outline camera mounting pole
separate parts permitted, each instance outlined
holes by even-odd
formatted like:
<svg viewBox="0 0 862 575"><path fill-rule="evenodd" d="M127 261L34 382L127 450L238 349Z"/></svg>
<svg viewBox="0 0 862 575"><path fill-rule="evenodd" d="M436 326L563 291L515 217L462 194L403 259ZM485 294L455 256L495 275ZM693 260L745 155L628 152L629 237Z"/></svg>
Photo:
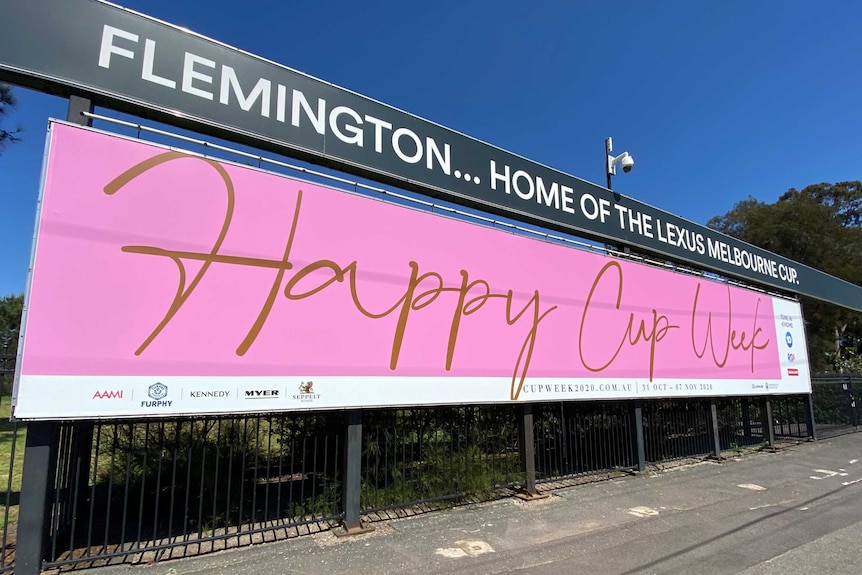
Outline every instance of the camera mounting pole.
<svg viewBox="0 0 862 575"><path fill-rule="evenodd" d="M617 156L612 156L613 146L611 137L606 138L606 166L607 188L612 191L612 176L616 175L616 166L621 165L625 173L630 172L634 164L634 160L628 152L624 152Z"/></svg>

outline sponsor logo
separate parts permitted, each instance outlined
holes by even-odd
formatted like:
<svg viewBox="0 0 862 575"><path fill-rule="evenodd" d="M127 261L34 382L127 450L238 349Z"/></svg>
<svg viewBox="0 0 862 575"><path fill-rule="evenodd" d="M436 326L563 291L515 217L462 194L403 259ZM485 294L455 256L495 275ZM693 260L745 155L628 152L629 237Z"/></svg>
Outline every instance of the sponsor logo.
<svg viewBox="0 0 862 575"><path fill-rule="evenodd" d="M793 353L787 353L787 361L790 363L794 363L796 360L795 354Z"/></svg>
<svg viewBox="0 0 862 575"><path fill-rule="evenodd" d="M781 314L780 316L781 322L781 326L787 328L793 328L793 320L792 316Z"/></svg>
<svg viewBox="0 0 862 575"><path fill-rule="evenodd" d="M314 384L313 381L302 381L298 388L300 393L292 396L292 400L298 400L302 402L311 402L320 398L321 394L315 393L313 389Z"/></svg>
<svg viewBox="0 0 862 575"><path fill-rule="evenodd" d="M91 399L123 399L123 390L106 390L104 391L96 391Z"/></svg>
<svg viewBox="0 0 862 575"><path fill-rule="evenodd" d="M148 396L155 400L160 400L167 396L168 392L168 387L160 382L158 382L148 387Z"/></svg>
<svg viewBox="0 0 862 575"><path fill-rule="evenodd" d="M245 390L245 399L267 399L278 398L280 393L278 389L254 389L252 390Z"/></svg>
<svg viewBox="0 0 862 575"><path fill-rule="evenodd" d="M791 348L793 344L793 339L792 335L788 330L785 335L785 342L788 348Z"/></svg>
<svg viewBox="0 0 862 575"><path fill-rule="evenodd" d="M769 390L774 389L778 389L780 384L778 383L767 383L766 385L766 389Z"/></svg>
<svg viewBox="0 0 862 575"><path fill-rule="evenodd" d="M167 385L158 382L148 387L148 396L155 401L141 401L141 407L152 408L170 407L172 403L172 400L163 400L167 397L169 389Z"/></svg>
<svg viewBox="0 0 862 575"><path fill-rule="evenodd" d="M198 399L203 398L227 398L230 394L230 390L196 390L189 392L189 397Z"/></svg>
<svg viewBox="0 0 862 575"><path fill-rule="evenodd" d="M752 389L764 389L764 384L760 384L754 383L752 385Z"/></svg>
<svg viewBox="0 0 862 575"><path fill-rule="evenodd" d="M799 370L796 368L788 368L787 371L788 375L791 376L798 376L799 374Z"/></svg>

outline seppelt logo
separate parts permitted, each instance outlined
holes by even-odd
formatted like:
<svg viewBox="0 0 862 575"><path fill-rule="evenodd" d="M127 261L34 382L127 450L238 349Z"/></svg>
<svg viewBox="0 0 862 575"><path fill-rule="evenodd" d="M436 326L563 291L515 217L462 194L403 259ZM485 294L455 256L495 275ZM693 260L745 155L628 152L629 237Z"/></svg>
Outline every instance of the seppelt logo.
<svg viewBox="0 0 862 575"><path fill-rule="evenodd" d="M315 394L313 381L302 381L298 387L299 393L292 396L292 400L297 400L301 402L311 402L320 398L322 394L316 393Z"/></svg>
<svg viewBox="0 0 862 575"><path fill-rule="evenodd" d="M164 400L168 395L169 390L168 386L158 381L157 383L150 385L148 389L148 396L154 401L141 401L141 408L152 408L156 409L161 408L170 407L172 403L172 400Z"/></svg>

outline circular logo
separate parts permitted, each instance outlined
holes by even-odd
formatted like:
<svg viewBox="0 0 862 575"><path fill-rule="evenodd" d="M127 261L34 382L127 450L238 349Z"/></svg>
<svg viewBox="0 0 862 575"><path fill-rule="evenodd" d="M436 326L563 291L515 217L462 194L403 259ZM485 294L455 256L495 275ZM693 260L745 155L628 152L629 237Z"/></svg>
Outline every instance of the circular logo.
<svg viewBox="0 0 862 575"><path fill-rule="evenodd" d="M792 347L793 343L793 338L791 333L787 332L785 336L785 340L786 344L789 348Z"/></svg>
<svg viewBox="0 0 862 575"><path fill-rule="evenodd" d="M167 395L168 391L168 387L160 382L158 382L148 387L148 394L152 399L159 400L163 398Z"/></svg>

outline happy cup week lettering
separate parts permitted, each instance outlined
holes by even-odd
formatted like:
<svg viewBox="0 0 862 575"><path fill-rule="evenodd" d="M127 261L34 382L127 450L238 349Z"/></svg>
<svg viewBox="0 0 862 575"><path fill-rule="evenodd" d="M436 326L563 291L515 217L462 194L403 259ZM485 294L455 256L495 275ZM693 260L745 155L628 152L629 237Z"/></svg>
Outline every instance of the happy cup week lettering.
<svg viewBox="0 0 862 575"><path fill-rule="evenodd" d="M615 308L619 311L622 301L624 281L623 269L617 261L610 261L602 268L594 281L585 304L580 326L578 342L578 350L582 365L591 372L601 372L608 368L617 358L626 344L633 347L642 341L649 342L650 347L649 370L649 378L652 382L654 372L656 345L663 340L671 329L676 329L680 326L670 324L668 317L658 313L656 309L651 310L651 321L642 319L637 321L633 312L628 314L627 327L619 340L619 344L606 361L600 365L586 358L583 347L585 339L585 329L596 292L609 270L614 270L617 274ZM599 304L595 307L603 307Z"/></svg>
<svg viewBox="0 0 862 575"><path fill-rule="evenodd" d="M600 308L607 298L598 298L600 303L594 303L594 297L601 286L611 286L605 289L615 290L615 309L620 310L623 296L624 280L623 270L619 262L609 262L601 270L594 281L585 305L579 332L579 356L583 366L591 372L601 372L611 366L626 345L634 347L642 342L649 342L650 349L649 366L649 376L651 381L654 375L656 346L674 329L681 327L671 324L667 316L658 313L656 309L651 310L651 318L637 320L634 313L629 313L625 330L619 339L610 338L611 351L603 362L586 356L583 344L586 340L586 328L593 306ZM704 358L708 346L715 366L721 369L726 366L731 350L741 350L750 354L750 370L755 373L755 352L768 348L769 340L764 338L762 327L758 326L759 298L756 303L750 332L738 329L734 318L730 287L726 285L727 293L727 308L722 310L710 310L706 315L705 330L699 323L698 306L700 302L701 283L697 284L693 300L691 318L691 343L694 354L700 359ZM713 313L727 316L726 338L723 343L718 343L713 324ZM610 270L616 271L609 278L605 279ZM607 321L603 314L600 321Z"/></svg>
<svg viewBox="0 0 862 575"><path fill-rule="evenodd" d="M751 339L746 341L749 334L744 330L736 330L734 320L730 288L727 286L727 309L722 311L722 314L727 316L727 329L722 351L720 343L717 350L713 328L713 312L709 311L706 316L706 327L702 337L702 345L698 345L698 334L697 323L699 299L701 287L699 283L695 293L692 310L691 341L694 352L698 358L703 358L706 354L706 349L709 345L712 360L717 367L722 368L727 364L731 349L750 352L750 365L752 373L754 372L756 352L767 348L770 340L764 339L762 327L758 326L758 314L761 300L758 296L753 315L751 333Z"/></svg>
<svg viewBox="0 0 862 575"><path fill-rule="evenodd" d="M350 295L356 310L368 319L382 319L394 314L398 317L393 337L389 368L396 370L410 313L431 305L443 293L451 292L458 295L449 331L445 368L451 370L461 319L478 311L491 299L505 300L505 320L510 327L525 318L528 328L514 366L510 392L511 399L518 399L527 375L535 348L539 324L557 305L541 310L539 291L535 291L520 311L514 308L514 292L492 293L489 283L481 279L470 280L468 271L460 270L460 283L455 287L446 287L441 275L433 271L421 273L417 261L408 262L410 273L404 293L388 309L371 311L363 305L357 289L358 261L353 261L345 265L321 259L296 270L285 282L286 271L293 270L290 254L298 226L303 192L298 190L291 226L282 259L278 260L222 255L219 251L230 227L235 205L235 192L233 182L223 166L212 160L170 151L141 162L125 171L105 186L105 194L113 195L130 182L155 167L182 158L202 161L215 169L224 182L228 202L221 229L211 250L205 253L170 250L149 246L123 246L123 252L160 256L171 259L178 268L178 287L172 302L162 319L136 351L136 355L143 353L187 301L213 263L219 263L275 269L276 275L269 293L256 319L235 352L241 356L249 350L266 322L279 291L286 299L296 301L311 297L335 283L348 283ZM184 261L188 259L205 262L187 285ZM321 281L317 272L324 272L328 277Z"/></svg>

